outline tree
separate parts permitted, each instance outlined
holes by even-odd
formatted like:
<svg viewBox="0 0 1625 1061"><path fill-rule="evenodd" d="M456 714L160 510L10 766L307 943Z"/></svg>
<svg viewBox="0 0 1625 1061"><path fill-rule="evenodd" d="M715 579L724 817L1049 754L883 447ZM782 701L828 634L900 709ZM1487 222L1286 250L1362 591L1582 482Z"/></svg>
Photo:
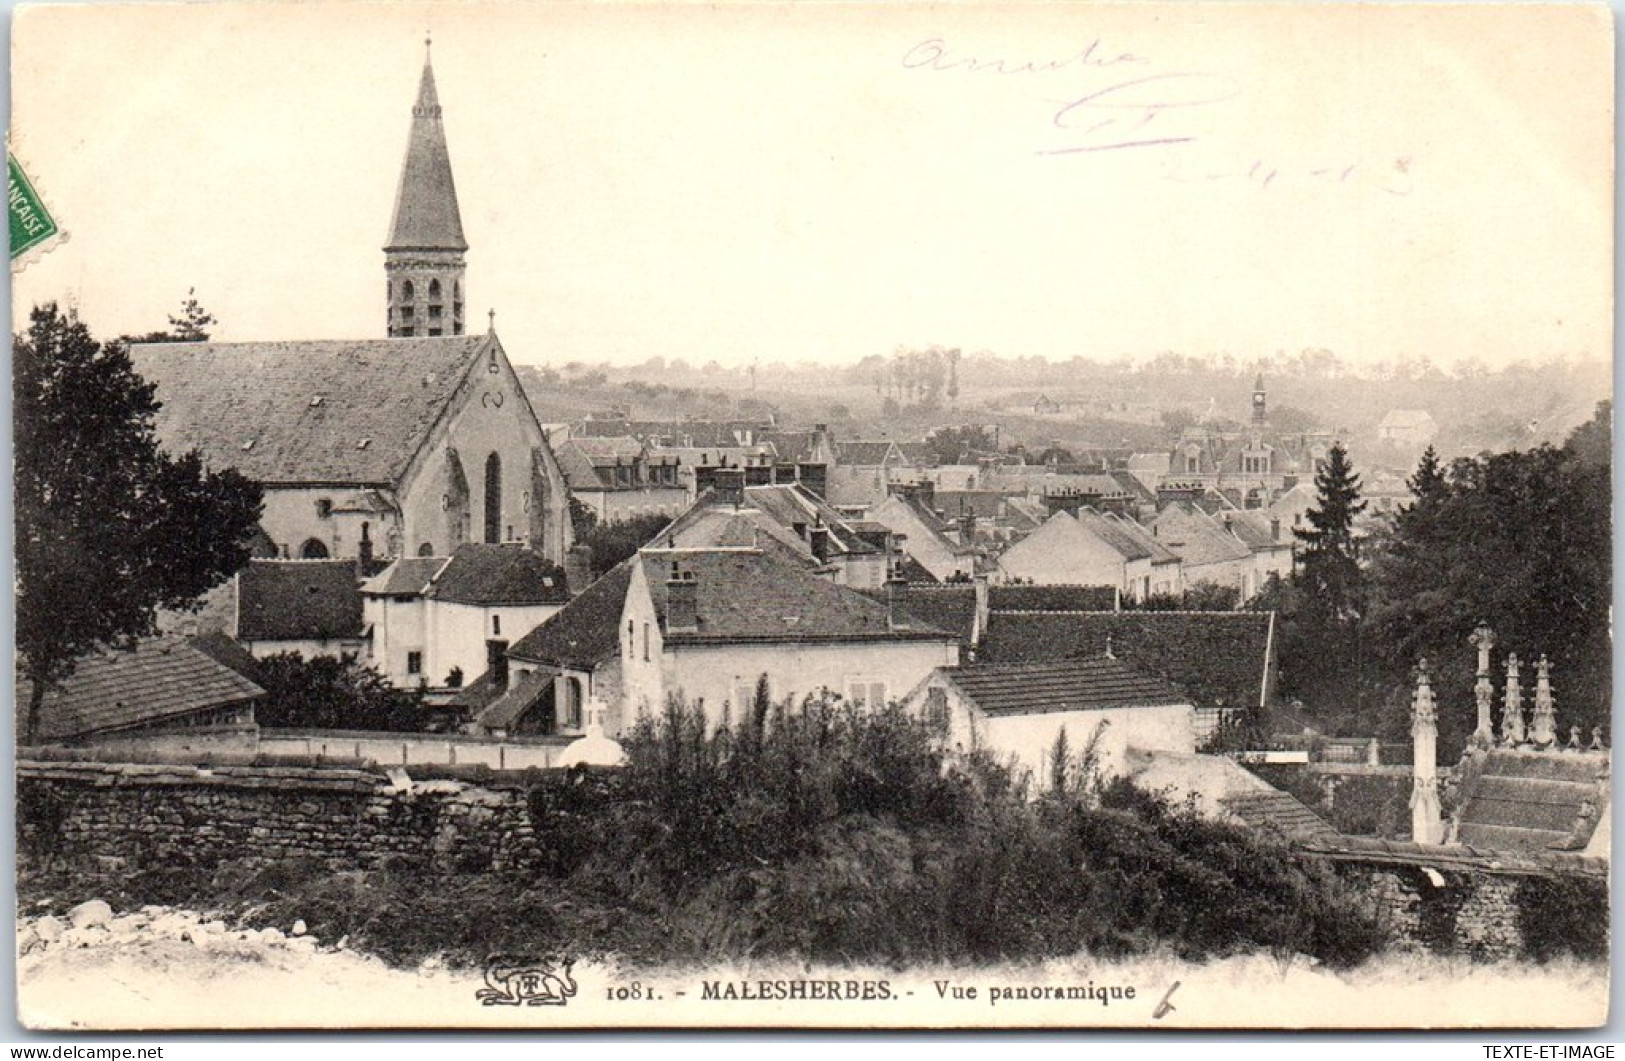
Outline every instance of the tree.
<svg viewBox="0 0 1625 1061"><path fill-rule="evenodd" d="M195 289L188 288L187 298L183 300L179 317L172 314L168 317L171 330L150 332L140 335L125 335L120 338L127 343L195 342L207 341L211 336L210 329L218 323L217 319L200 305L195 296Z"/></svg>
<svg viewBox="0 0 1625 1061"><path fill-rule="evenodd" d="M650 543L671 521L670 517L656 513L635 516L623 521L590 525L586 533L576 536L576 543L591 548L593 577L600 577Z"/></svg>
<svg viewBox="0 0 1625 1061"><path fill-rule="evenodd" d="M255 678L268 694L256 707L256 720L264 727L370 730L417 732L426 728L427 718L421 690L396 689L374 669L359 664L353 656L305 658L297 653L280 653L258 661Z"/></svg>
<svg viewBox="0 0 1625 1061"><path fill-rule="evenodd" d="M207 341L210 337L210 329L218 323L217 319L200 305L195 296L195 289L189 288L187 296L182 305L181 316L170 315L169 320L172 333L178 342Z"/></svg>
<svg viewBox="0 0 1625 1061"><path fill-rule="evenodd" d="M245 564L250 554L248 541L261 513L261 489L233 470L208 471L196 451L172 458L159 450L152 419L159 408L152 386L137 376L123 342L98 343L82 323L51 304L32 310L29 332L14 336L16 631L20 673L33 685L23 731L33 740L45 688L71 674L78 656L97 648L126 644L155 632L157 609L183 609Z"/></svg>
<svg viewBox="0 0 1625 1061"><path fill-rule="evenodd" d="M1358 621L1360 614L1360 575L1353 532L1354 519L1366 509L1366 503L1360 500L1360 479L1354 472L1342 444L1336 443L1318 468L1315 478L1317 496L1316 505L1305 513L1309 528L1295 530L1294 534L1304 545L1301 555L1300 582L1312 601L1317 602L1333 622L1340 625Z"/></svg>

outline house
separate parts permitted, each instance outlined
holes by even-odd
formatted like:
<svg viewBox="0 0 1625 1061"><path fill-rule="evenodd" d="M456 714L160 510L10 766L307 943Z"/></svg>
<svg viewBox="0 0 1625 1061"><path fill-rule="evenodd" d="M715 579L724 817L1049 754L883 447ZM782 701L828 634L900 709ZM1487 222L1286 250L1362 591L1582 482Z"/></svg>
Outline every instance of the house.
<svg viewBox="0 0 1625 1061"><path fill-rule="evenodd" d="M926 624L907 612L907 584L892 581L885 603L816 575L797 552L766 536L757 546L696 549L644 548L634 564L619 627L622 688L622 721L662 709L672 695L699 707L711 727L738 720L741 706L751 702L764 675L773 699L817 694L826 689L861 705L881 704L907 693L934 668L959 662L958 636Z"/></svg>
<svg viewBox="0 0 1625 1061"><path fill-rule="evenodd" d="M604 704L610 715L601 722L609 733L624 729L618 708L622 701L619 625L635 560L629 558L601 577L559 610L508 648L508 676L514 683L529 680L513 696L504 698L488 672L457 701L459 705L473 710L475 730L492 734L537 734L586 732L586 704ZM544 692L538 683L549 678Z"/></svg>
<svg viewBox="0 0 1625 1061"><path fill-rule="evenodd" d="M893 493L868 511L867 519L884 527L898 540L903 551L928 572L935 581L945 582L951 579L969 577L975 573L978 550L973 546L947 537L947 522L913 498Z"/></svg>
<svg viewBox="0 0 1625 1061"><path fill-rule="evenodd" d="M1103 779L1124 773L1130 751L1195 752L1194 707L1185 693L1108 655L1091 658L1037 663L978 664L937 668L907 699L907 706L942 731L949 746L984 750L1031 772L1039 787L1052 783L1052 756L1064 733L1070 760L1086 755L1094 760Z"/></svg>
<svg viewBox="0 0 1625 1061"><path fill-rule="evenodd" d="M234 578L234 620L226 630L258 658L284 653L296 653L308 659L321 656L364 658L371 650L354 560L253 560Z"/></svg>
<svg viewBox="0 0 1625 1061"><path fill-rule="evenodd" d="M481 674L505 666L508 646L558 612L571 598L563 570L520 544L496 545L468 543L448 557L412 557L399 559L360 588L365 616L372 633L372 657L386 678L398 686L455 687Z"/></svg>
<svg viewBox="0 0 1625 1061"><path fill-rule="evenodd" d="M906 458L896 443L889 440L852 440L839 442L835 447L837 462L828 472L828 490L825 496L830 503L843 510L864 511L884 500L893 482L912 482L916 479Z"/></svg>
<svg viewBox="0 0 1625 1061"><path fill-rule="evenodd" d="M1080 509L1076 518L1063 510L1056 511L1039 528L1000 554L997 563L999 581L1041 584L1115 585L1125 599L1142 600L1151 595L1178 592L1181 585L1180 560L1131 519Z"/></svg>
<svg viewBox="0 0 1625 1061"><path fill-rule="evenodd" d="M1379 441L1404 446L1426 446L1437 434L1439 426L1428 411L1414 409L1395 409L1388 412L1379 423L1377 429Z"/></svg>
<svg viewBox="0 0 1625 1061"><path fill-rule="evenodd" d="M71 675L47 688L40 709L35 744L141 748L177 753L252 748L255 739L254 704L265 695L262 688L189 638L160 637L137 642L133 647L106 649L82 657ZM17 744L24 746L27 706L33 693L32 683L19 675L16 685Z"/></svg>
<svg viewBox="0 0 1625 1061"><path fill-rule="evenodd" d="M1174 503L1163 508L1151 522L1151 530L1158 541L1181 559L1183 577L1187 587L1205 583L1236 590L1238 603L1251 597L1258 591L1257 564L1253 551L1222 521L1187 503Z"/></svg>
<svg viewBox="0 0 1625 1061"><path fill-rule="evenodd" d="M1190 612L1120 611L1022 612L993 610L976 657L979 663L1045 662L1099 657L1109 651L1120 660L1185 692L1197 709L1197 737L1202 741L1216 731L1223 718L1249 708L1266 709L1274 700L1276 663L1274 614L1270 612Z"/></svg>
<svg viewBox="0 0 1625 1061"><path fill-rule="evenodd" d="M647 444L629 436L572 438L556 447L560 463L571 496L595 514L600 523L611 524L646 515L676 516L690 502L689 490L679 477L680 461L677 455L654 453Z"/></svg>
<svg viewBox="0 0 1625 1061"><path fill-rule="evenodd" d="M875 588L885 584L894 547L890 533L885 527L861 528L801 483L748 486L737 469L718 471L713 487L690 508L659 533L656 543L671 548L752 547L769 538L797 554L810 569L816 569L840 584L860 588Z"/></svg>
<svg viewBox="0 0 1625 1061"><path fill-rule="evenodd" d="M1246 511L1224 510L1217 517L1222 524L1251 550L1253 558L1252 592L1243 594L1243 601L1267 587L1271 579L1286 579L1292 573L1294 539L1289 530L1283 530L1280 518L1266 511L1258 510Z"/></svg>
<svg viewBox="0 0 1625 1061"><path fill-rule="evenodd" d="M567 493L561 469L493 326L483 335L464 335L464 237L432 69L424 62L385 253L387 339L366 340L135 344L129 351L136 371L155 387L157 439L171 453L198 449L211 468L234 468L264 488L262 530L280 557L312 559L449 555L465 542L520 542L560 564L571 541Z"/></svg>

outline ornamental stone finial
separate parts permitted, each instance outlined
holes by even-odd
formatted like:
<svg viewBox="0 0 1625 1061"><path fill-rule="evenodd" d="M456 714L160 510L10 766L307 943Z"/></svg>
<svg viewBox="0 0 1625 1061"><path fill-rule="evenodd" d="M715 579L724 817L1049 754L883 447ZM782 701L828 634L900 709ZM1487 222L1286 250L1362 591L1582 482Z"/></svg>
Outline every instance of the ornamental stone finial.
<svg viewBox="0 0 1625 1061"><path fill-rule="evenodd" d="M1509 655L1506 663L1507 671L1504 708L1501 737L1503 745L1510 747L1520 746L1526 743L1526 735L1522 707L1522 695L1519 680L1519 662L1517 654Z"/></svg>
<svg viewBox="0 0 1625 1061"><path fill-rule="evenodd" d="M1443 842L1443 826L1437 774L1437 715L1432 692L1429 684L1426 659L1421 659L1417 669L1417 685L1412 705L1413 765L1413 790L1410 802L1412 813L1412 840L1420 844L1438 844Z"/></svg>
<svg viewBox="0 0 1625 1061"><path fill-rule="evenodd" d="M1495 741L1492 711L1494 689L1490 674L1491 652L1496 642L1495 634L1487 623L1480 622L1468 639L1478 650L1477 680L1475 685L1476 725L1470 740L1470 748L1486 749L1493 746Z"/></svg>
<svg viewBox="0 0 1625 1061"><path fill-rule="evenodd" d="M1555 711L1555 704L1550 679L1550 664L1548 658L1543 654L1537 664L1537 682L1531 726L1530 739L1536 748L1542 750L1554 745L1558 739ZM1578 748L1578 743L1571 746Z"/></svg>

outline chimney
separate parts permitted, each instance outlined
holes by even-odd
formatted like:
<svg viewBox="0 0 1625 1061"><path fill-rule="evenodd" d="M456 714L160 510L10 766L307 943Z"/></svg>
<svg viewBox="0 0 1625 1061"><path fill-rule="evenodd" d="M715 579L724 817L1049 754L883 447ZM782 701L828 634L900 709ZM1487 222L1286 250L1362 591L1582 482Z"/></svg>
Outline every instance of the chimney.
<svg viewBox="0 0 1625 1061"><path fill-rule="evenodd" d="M821 563L827 562L829 554L829 529L822 524L821 515L815 514L815 521L808 534L809 547L814 558Z"/></svg>
<svg viewBox="0 0 1625 1061"><path fill-rule="evenodd" d="M675 560L671 566L671 572L666 584L666 633L697 633L697 581L692 571L681 571Z"/></svg>
<svg viewBox="0 0 1625 1061"><path fill-rule="evenodd" d="M570 546L566 552L564 563L564 570L567 587L572 596L581 594L592 581L592 548L584 544Z"/></svg>
<svg viewBox="0 0 1625 1061"><path fill-rule="evenodd" d="M743 504L745 480L743 470L734 468L718 468L714 475L713 498L714 502L720 504L731 504L737 509Z"/></svg>
<svg viewBox="0 0 1625 1061"><path fill-rule="evenodd" d="M1280 541L1281 521L1279 517L1272 517L1270 520L1270 533L1272 541Z"/></svg>
<svg viewBox="0 0 1625 1061"><path fill-rule="evenodd" d="M900 575L899 571L893 568L886 582L886 598L888 610L888 628L893 630L904 629L909 626L910 619L907 612L908 584Z"/></svg>
<svg viewBox="0 0 1625 1061"><path fill-rule="evenodd" d="M1444 841L1437 774L1437 717L1425 659L1419 662L1417 688L1412 703L1413 769L1413 790L1410 802L1412 814L1412 840L1419 844L1437 845Z"/></svg>
<svg viewBox="0 0 1625 1061"><path fill-rule="evenodd" d="M975 610L972 634L972 646L979 644L988 628L990 620L990 594L988 577L984 574L971 576L974 589Z"/></svg>

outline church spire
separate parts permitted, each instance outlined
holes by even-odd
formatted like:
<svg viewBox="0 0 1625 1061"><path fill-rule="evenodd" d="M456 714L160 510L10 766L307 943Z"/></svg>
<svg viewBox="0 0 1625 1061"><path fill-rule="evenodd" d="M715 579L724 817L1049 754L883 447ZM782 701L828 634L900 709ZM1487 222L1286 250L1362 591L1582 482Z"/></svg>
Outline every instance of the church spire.
<svg viewBox="0 0 1625 1061"><path fill-rule="evenodd" d="M426 51L392 218L390 235L385 248L388 286L388 331L391 336L462 335L464 254L468 246L464 237L433 70L426 39Z"/></svg>

